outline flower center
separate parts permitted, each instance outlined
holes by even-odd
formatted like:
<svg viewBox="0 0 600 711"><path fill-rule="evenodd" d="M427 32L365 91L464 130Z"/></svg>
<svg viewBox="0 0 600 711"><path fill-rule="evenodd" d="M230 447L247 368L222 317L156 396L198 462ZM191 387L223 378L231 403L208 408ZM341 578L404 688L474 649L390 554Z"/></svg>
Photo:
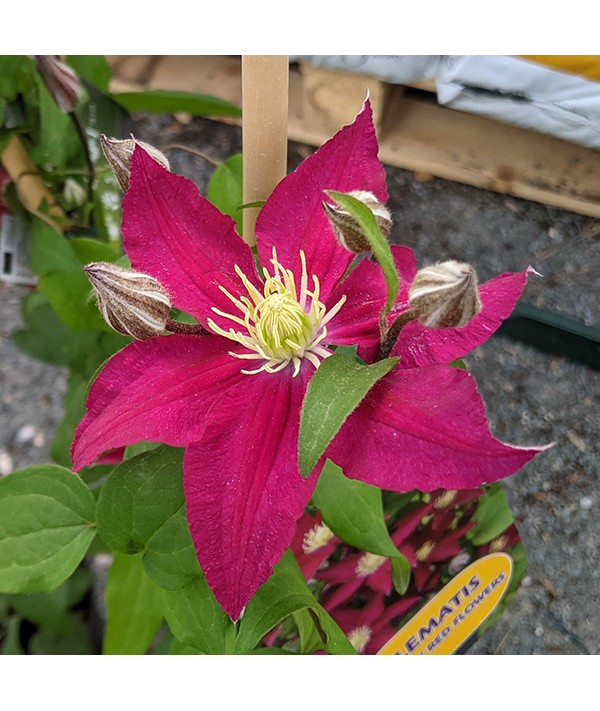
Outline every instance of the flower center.
<svg viewBox="0 0 600 711"><path fill-rule="evenodd" d="M420 562L425 562L433 551L435 547L435 543L432 541L427 541L416 551L415 556L416 560Z"/></svg>
<svg viewBox="0 0 600 711"><path fill-rule="evenodd" d="M333 532L329 528L324 522L315 526L304 535L302 547L305 554L309 554L328 544L334 536Z"/></svg>
<svg viewBox="0 0 600 711"><path fill-rule="evenodd" d="M359 577L366 577L374 573L383 563L387 559L383 556L367 552L362 555L358 561L355 570L356 575Z"/></svg>
<svg viewBox="0 0 600 711"><path fill-rule="evenodd" d="M366 646L370 640L372 635L372 630L367 625L363 625L352 630L348 635L349 640L352 645L359 654L363 652Z"/></svg>
<svg viewBox="0 0 600 711"><path fill-rule="evenodd" d="M295 377L300 370L302 359L306 358L316 369L322 360L332 353L321 344L327 335L326 324L337 314L346 300L345 295L327 312L325 305L319 300L320 286L318 278L312 275L313 288L308 289L308 277L304 252L299 252L302 268L299 292L297 289L294 274L280 263L274 248L272 260L273 274L263 267L264 281L262 294L236 264L235 269L247 293L237 297L228 292L223 286L219 287L238 309L240 315L230 314L213 307L215 313L233 322L242 328L225 330L208 318L208 324L215 333L243 345L250 352L244 353L229 352L235 358L263 361L259 368L252 370L241 370L246 374L254 374L264 371L271 373L277 372L292 364Z"/></svg>

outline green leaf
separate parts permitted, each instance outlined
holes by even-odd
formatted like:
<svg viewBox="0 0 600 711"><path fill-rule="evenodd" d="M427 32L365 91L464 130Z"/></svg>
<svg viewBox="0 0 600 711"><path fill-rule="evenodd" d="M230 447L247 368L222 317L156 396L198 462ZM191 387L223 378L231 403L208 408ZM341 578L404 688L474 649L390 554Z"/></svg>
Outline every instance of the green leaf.
<svg viewBox="0 0 600 711"><path fill-rule="evenodd" d="M127 337L111 332L70 329L58 316L45 295L38 290L27 295L22 303L23 319L27 327L15 333L13 337L15 343L23 352L42 361L58 365L66 365L73 371L87 380L104 360L132 340Z"/></svg>
<svg viewBox="0 0 600 711"><path fill-rule="evenodd" d="M73 630L73 617L67 613L70 607L78 603L91 587L93 576L91 572L79 567L70 578L52 592L44 593L32 593L7 596L10 604L21 616L36 625L52 632L65 634Z"/></svg>
<svg viewBox="0 0 600 711"><path fill-rule="evenodd" d="M141 442L131 445L125 448L124 460L130 459L140 454L151 451L156 449L161 445L158 443Z"/></svg>
<svg viewBox="0 0 600 711"><path fill-rule="evenodd" d="M293 613L293 617L299 632L300 642L300 653L306 655L311 654L317 651L324 649L324 641L322 637L322 631L318 619L316 621L314 611L307 609L302 609Z"/></svg>
<svg viewBox="0 0 600 711"><path fill-rule="evenodd" d="M186 645L182 644L179 640L173 639L168 650L168 655L200 655L204 653L197 649L193 647Z"/></svg>
<svg viewBox="0 0 600 711"><path fill-rule="evenodd" d="M384 517L381 492L378 488L365 483L347 478L339 467L327 460L318 481L312 500L319 508L326 524L340 539L357 548L379 555L398 558L402 556L389 536Z"/></svg>
<svg viewBox="0 0 600 711"><path fill-rule="evenodd" d="M116 553L108 577L106 589L107 625L103 645L103 654L115 654L138 655L146 652L154 639L163 619L163 603L161 591L148 576L143 568L140 555L130 555Z"/></svg>
<svg viewBox="0 0 600 711"><path fill-rule="evenodd" d="M77 475L61 467L53 465L37 465L8 475L0 480L0 591L8 593L51 591L65 581L80 563L95 535L93 495Z"/></svg>
<svg viewBox="0 0 600 711"><path fill-rule="evenodd" d="M73 329L91 329L101 331L111 331L110 327L105 323L97 307L93 297L90 283L83 269L79 267L79 271L54 272L40 277L38 284L39 290L46 295L53 308L64 322Z"/></svg>
<svg viewBox="0 0 600 711"><path fill-rule="evenodd" d="M155 583L164 589L175 590L182 588L201 575L201 571L189 529L184 504L155 532L148 541L143 556L143 564L146 571Z"/></svg>
<svg viewBox="0 0 600 711"><path fill-rule="evenodd" d="M485 495L480 498L477 510L473 516L477 523L466 535L476 547L489 542L506 530L514 521L507 497L501 484L497 483L489 486Z"/></svg>
<svg viewBox="0 0 600 711"><path fill-rule="evenodd" d="M81 272L81 266L74 253L69 241L52 226L35 217L31 220L29 232L30 252L30 260L32 271L41 276L55 272Z"/></svg>
<svg viewBox="0 0 600 711"><path fill-rule="evenodd" d="M314 612L322 633L323 645L331 654L356 654L354 649L342 631L326 611L319 605L309 588L292 553L288 551L274 569L274 573L260 588L250 601L241 620L236 646L236 654L244 654L250 652L268 632L277 626L288 616L300 610L308 609Z"/></svg>
<svg viewBox="0 0 600 711"><path fill-rule="evenodd" d="M347 418L354 410L377 382L394 368L398 358L389 358L370 365L358 363L337 353L324 360L314 375L309 384L302 408L299 441L299 465L302 476L306 478L310 475L322 455Z"/></svg>
<svg viewBox="0 0 600 711"><path fill-rule="evenodd" d="M55 632L45 628L40 629L32 638L29 645L30 654L41 655L83 655L92 654L92 642L89 628L79 615L70 615L71 625L68 632Z"/></svg>
<svg viewBox="0 0 600 711"><path fill-rule="evenodd" d="M221 212L230 216L236 221L238 232L241 236L242 230L243 214L239 208L242 202L242 154L235 154L224 162L218 165L211 177L208 188L207 197Z"/></svg>
<svg viewBox="0 0 600 711"><path fill-rule="evenodd" d="M121 237L121 215L122 193L115 176L111 171L96 173L93 192L93 213L94 223L100 238L109 243L120 245Z"/></svg>
<svg viewBox="0 0 600 711"><path fill-rule="evenodd" d="M410 583L411 571L411 565L407 558L402 554L398 557L391 558L392 576L395 590L401 595L405 594Z"/></svg>
<svg viewBox="0 0 600 711"><path fill-rule="evenodd" d="M114 262L120 257L120 249L117 243L112 242L108 243L97 239L86 237L76 237L68 240L68 243L80 264L81 265L86 265L92 262L102 261L105 262Z"/></svg>
<svg viewBox="0 0 600 711"><path fill-rule="evenodd" d="M85 399L87 388L87 380L77 373L71 372L68 379L68 383L63 403L63 419L56 429L55 434L50 446L50 453L55 462L62 466L69 468L71 464L71 456L70 449L73 441L75 429L85 414Z"/></svg>
<svg viewBox="0 0 600 711"><path fill-rule="evenodd" d="M39 165L62 168L68 165L83 165L83 150L76 130L70 117L60 109L48 92L41 78L37 75L36 79L39 95L39 105L37 109L28 104L28 113L34 120L36 130L32 137L29 156L35 164Z"/></svg>
<svg viewBox="0 0 600 711"><path fill-rule="evenodd" d="M20 630L22 619L16 615L12 615L6 622L3 636L0 640L0 654L5 655L20 655L24 654L20 641Z"/></svg>
<svg viewBox="0 0 600 711"><path fill-rule="evenodd" d="M57 365L67 365L67 358L64 346L68 331L67 326L60 319L44 295L39 292L33 292L26 297L23 303L24 311L28 302L37 302L34 308L29 309L24 317L26 328L16 332L13 337L14 342L18 348L31 357L49 363ZM42 303L32 297L42 297Z"/></svg>
<svg viewBox="0 0 600 711"><path fill-rule="evenodd" d="M371 210L355 197L335 191L327 191L327 193L338 205L346 210L356 219L368 241L375 257L382 269L386 281L388 292L388 297L385 310L390 310L394 304L399 291L399 278L389 244L379 228Z"/></svg>
<svg viewBox="0 0 600 711"><path fill-rule="evenodd" d="M111 75L111 69L105 57L101 55L70 55L66 57L66 63L73 68L81 80L86 81L95 86L102 91L108 92Z"/></svg>
<svg viewBox="0 0 600 711"><path fill-rule="evenodd" d="M183 506L184 500L182 478L183 450L162 446L129 459L115 468L102 488L98 501L96 511L99 535L111 549L131 554L144 550L148 541L161 526Z"/></svg>
<svg viewBox="0 0 600 711"><path fill-rule="evenodd" d="M204 577L200 575L187 585L177 590L163 590L164 614L173 636L183 645L192 647L206 654L226 654L226 641L234 632L233 623L216 600Z"/></svg>
<svg viewBox="0 0 600 711"><path fill-rule="evenodd" d="M241 117L241 110L233 104L218 98L206 95L181 91L155 90L150 91L128 92L112 94L112 98L125 109L131 112L140 111L146 113L168 113L187 112L197 116L224 116Z"/></svg>

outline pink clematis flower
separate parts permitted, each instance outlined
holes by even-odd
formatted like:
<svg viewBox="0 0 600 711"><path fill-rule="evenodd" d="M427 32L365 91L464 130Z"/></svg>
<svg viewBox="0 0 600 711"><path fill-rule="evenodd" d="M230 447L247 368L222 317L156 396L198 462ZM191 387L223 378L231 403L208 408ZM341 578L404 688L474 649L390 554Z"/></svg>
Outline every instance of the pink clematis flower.
<svg viewBox="0 0 600 711"><path fill-rule="evenodd" d="M312 375L336 344L355 344L372 351L379 342L379 315L387 292L379 265L365 259L346 276L354 256L338 244L322 205L325 190L367 190L383 203L387 198L384 169L377 157L378 147L368 102L357 117L277 186L260 213L256 228L262 273L257 272L253 252L236 234L234 222L201 197L193 183L167 171L137 146L132 159L130 185L123 204L123 242L134 269L155 277L167 290L174 305L197 318L210 335L162 335L130 344L108 362L90 389L86 415L78 427L72 451L75 469L86 466L107 450L142 441L157 441L184 448L184 485L190 530L205 577L225 611L235 620L292 541L297 522L313 492L324 458L306 480L298 470L298 432L303 398ZM473 377L444 363L480 344L511 311L526 281L526 272L482 287L484 306L477 328L465 327L460 348L448 347L444 333L428 333L422 356L405 354L416 350L403 340L398 346L402 364L380 381L345 423L326 453L351 477L395 491L470 488L514 473L541 450L509 446L492 437ZM403 274L410 268L411 251L400 247L393 248Z"/></svg>

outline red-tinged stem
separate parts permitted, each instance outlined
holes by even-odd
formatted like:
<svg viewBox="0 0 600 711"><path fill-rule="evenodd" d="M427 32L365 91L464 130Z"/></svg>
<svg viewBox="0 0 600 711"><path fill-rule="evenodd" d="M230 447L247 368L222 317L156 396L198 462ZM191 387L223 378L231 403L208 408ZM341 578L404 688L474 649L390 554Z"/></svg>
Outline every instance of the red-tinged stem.
<svg viewBox="0 0 600 711"><path fill-rule="evenodd" d="M168 319L165 326L165 329L173 333L188 335L209 335L209 331L208 331L198 324L193 324L183 323L170 319Z"/></svg>
<svg viewBox="0 0 600 711"><path fill-rule="evenodd" d="M377 361L388 358L396 342L403 327L408 323L417 319L417 314L411 310L407 310L399 315L392 323L382 339L377 359Z"/></svg>

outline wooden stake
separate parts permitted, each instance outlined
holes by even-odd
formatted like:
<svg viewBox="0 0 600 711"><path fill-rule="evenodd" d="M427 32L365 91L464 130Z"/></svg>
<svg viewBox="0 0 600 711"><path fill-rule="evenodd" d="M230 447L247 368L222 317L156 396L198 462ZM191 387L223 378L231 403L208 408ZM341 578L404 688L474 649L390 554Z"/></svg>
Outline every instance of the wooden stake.
<svg viewBox="0 0 600 711"><path fill-rule="evenodd" d="M267 199L275 186L286 175L287 161L287 134L288 112L289 74L288 57L279 55L244 55L242 61L243 200L245 204ZM243 220L243 233L245 241L252 246L256 243L255 224L259 208L245 208Z"/></svg>

